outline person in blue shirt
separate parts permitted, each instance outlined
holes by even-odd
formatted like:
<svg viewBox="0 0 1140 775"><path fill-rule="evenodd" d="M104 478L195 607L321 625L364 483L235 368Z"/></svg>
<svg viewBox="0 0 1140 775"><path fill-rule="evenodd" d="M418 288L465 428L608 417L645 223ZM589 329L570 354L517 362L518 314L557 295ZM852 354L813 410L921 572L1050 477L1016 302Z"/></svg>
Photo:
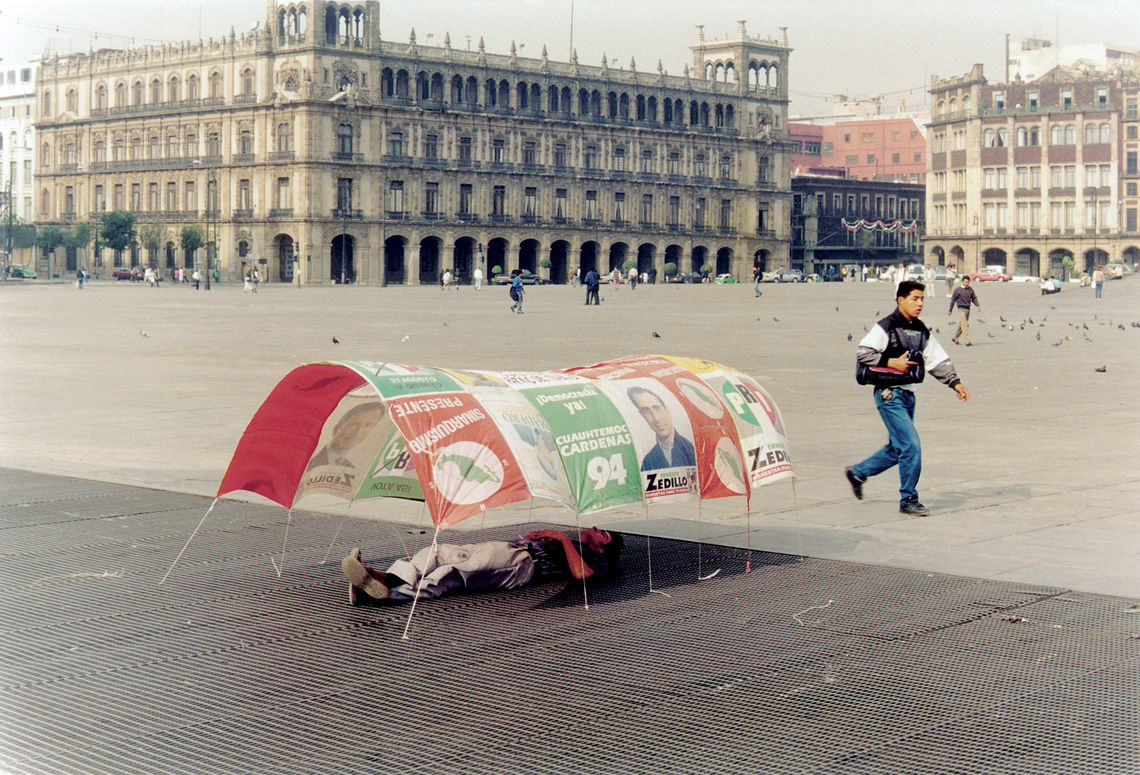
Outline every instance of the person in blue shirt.
<svg viewBox="0 0 1140 775"><path fill-rule="evenodd" d="M600 278L596 270L592 268L585 274L586 294L586 305L592 304L599 305L599 292Z"/></svg>
<svg viewBox="0 0 1140 775"><path fill-rule="evenodd" d="M628 389L627 395L656 436L657 442L651 451L642 459L641 471L696 465L695 450L693 443L676 433L670 411L659 397L649 389L635 386Z"/></svg>
<svg viewBox="0 0 1140 775"><path fill-rule="evenodd" d="M512 271L510 287L510 296L514 304L510 307L511 311L521 314L523 313L523 308L524 286L522 280L520 271L516 269Z"/></svg>

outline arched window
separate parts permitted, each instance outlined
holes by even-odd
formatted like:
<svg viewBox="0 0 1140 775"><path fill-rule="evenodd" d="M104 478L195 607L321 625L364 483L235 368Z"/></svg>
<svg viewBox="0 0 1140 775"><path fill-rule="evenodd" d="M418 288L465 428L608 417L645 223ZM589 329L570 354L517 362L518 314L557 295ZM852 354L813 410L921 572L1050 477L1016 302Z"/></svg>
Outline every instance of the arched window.
<svg viewBox="0 0 1140 775"><path fill-rule="evenodd" d="M217 72L215 72L210 75L209 84L209 97L212 99L220 99L223 95L222 91L223 81L221 74Z"/></svg>
<svg viewBox="0 0 1140 775"><path fill-rule="evenodd" d="M944 114L946 111L946 103L944 100L940 100L937 105L937 114Z"/></svg>
<svg viewBox="0 0 1140 775"><path fill-rule="evenodd" d="M1029 146L1040 146L1040 131L1039 127L1032 127L1029 131Z"/></svg>
<svg viewBox="0 0 1140 775"><path fill-rule="evenodd" d="M66 110L74 113L78 112L78 92L74 89L69 89L66 95Z"/></svg>
<svg viewBox="0 0 1140 775"><path fill-rule="evenodd" d="M134 81L132 88L132 104L138 106L144 104L144 86L141 80Z"/></svg>
<svg viewBox="0 0 1140 775"><path fill-rule="evenodd" d="M51 92L45 90L43 94L41 115L45 118L51 116Z"/></svg>
<svg viewBox="0 0 1140 775"><path fill-rule="evenodd" d="M171 103L176 103L181 100L180 86L180 82L177 76L175 76L170 79L168 86L168 101Z"/></svg>
<svg viewBox="0 0 1140 775"><path fill-rule="evenodd" d="M997 147L1006 147L1008 143L1008 136L1007 129L1003 127L997 130Z"/></svg>
<svg viewBox="0 0 1140 775"><path fill-rule="evenodd" d="M278 124L277 131L277 152L287 152L292 151L291 130L291 125L287 123Z"/></svg>
<svg viewBox="0 0 1140 775"><path fill-rule="evenodd" d="M1022 147L1028 145L1028 131L1026 127L1018 127L1016 131L1016 143L1018 147Z"/></svg>
<svg viewBox="0 0 1140 775"><path fill-rule="evenodd" d="M253 96L254 92L254 75L252 69L245 69L241 75L241 92L242 96Z"/></svg>
<svg viewBox="0 0 1140 775"><path fill-rule="evenodd" d="M1053 145L1060 145L1064 144L1064 127L1056 125L1051 127L1050 136L1050 143Z"/></svg>
<svg viewBox="0 0 1140 775"><path fill-rule="evenodd" d="M1073 125L1067 125L1065 128L1065 145L1076 145L1076 127Z"/></svg>
<svg viewBox="0 0 1140 775"><path fill-rule="evenodd" d="M996 133L994 129L985 129L983 133L983 143L984 147L989 148L995 147L996 139Z"/></svg>
<svg viewBox="0 0 1140 775"><path fill-rule="evenodd" d="M101 84L96 88L95 101L95 108L98 110L105 110L107 107L107 88Z"/></svg>
<svg viewBox="0 0 1140 775"><path fill-rule="evenodd" d="M966 113L970 112L971 102L971 98L967 95L962 98L962 111Z"/></svg>
<svg viewBox="0 0 1140 775"><path fill-rule="evenodd" d="M251 155L253 152L253 145L252 132L249 130L243 130L239 133L238 146L238 153L244 155Z"/></svg>
<svg viewBox="0 0 1140 775"><path fill-rule="evenodd" d="M116 84L115 91L115 97L116 107L125 107L127 104L127 88L125 83L121 82Z"/></svg>
<svg viewBox="0 0 1140 775"><path fill-rule="evenodd" d="M949 102L949 112L952 114L957 112L957 102L956 98L951 98Z"/></svg>
<svg viewBox="0 0 1140 775"><path fill-rule="evenodd" d="M197 75L191 75L187 80L187 99L194 102L200 98L200 87Z"/></svg>
<svg viewBox="0 0 1140 775"><path fill-rule="evenodd" d="M353 153L353 127L349 124L342 123L337 126L336 132L337 140L336 153L350 155Z"/></svg>
<svg viewBox="0 0 1140 775"><path fill-rule="evenodd" d="M1111 126L1106 123L1100 125L1099 140L1102 143L1107 143L1111 142Z"/></svg>
<svg viewBox="0 0 1140 775"><path fill-rule="evenodd" d="M160 80L156 78L151 82L151 89L150 102L155 105L161 104L162 98L162 85Z"/></svg>

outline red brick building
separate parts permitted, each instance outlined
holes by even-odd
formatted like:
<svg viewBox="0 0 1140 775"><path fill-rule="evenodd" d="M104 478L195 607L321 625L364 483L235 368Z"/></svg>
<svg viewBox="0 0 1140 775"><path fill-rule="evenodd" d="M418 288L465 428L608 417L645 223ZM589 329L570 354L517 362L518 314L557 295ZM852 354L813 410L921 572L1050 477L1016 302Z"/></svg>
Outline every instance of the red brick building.
<svg viewBox="0 0 1140 775"><path fill-rule="evenodd" d="M892 182L924 183L926 174L926 139L922 125L914 118L907 116L891 117L876 116L850 120L839 120L830 124L789 123L790 140L793 144L792 166L793 174L833 174L864 180Z"/></svg>

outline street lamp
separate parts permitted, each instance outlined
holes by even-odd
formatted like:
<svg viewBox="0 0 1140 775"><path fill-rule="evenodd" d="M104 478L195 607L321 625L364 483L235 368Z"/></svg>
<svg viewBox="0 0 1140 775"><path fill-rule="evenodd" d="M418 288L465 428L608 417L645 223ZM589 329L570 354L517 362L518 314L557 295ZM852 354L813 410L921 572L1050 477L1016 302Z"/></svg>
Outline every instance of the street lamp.
<svg viewBox="0 0 1140 775"><path fill-rule="evenodd" d="M980 220L978 214L974 213L972 217L974 228L976 241L975 258L975 271L980 271L983 265L980 256Z"/></svg>
<svg viewBox="0 0 1140 775"><path fill-rule="evenodd" d="M1097 221L1097 209L1098 201L1095 193L1093 193L1091 203L1091 220L1093 231L1092 269L1094 269L1098 266L1097 241L1098 222Z"/></svg>
<svg viewBox="0 0 1140 775"><path fill-rule="evenodd" d="M208 224L212 224L213 237L207 239L205 288L207 291L211 290L211 259L217 248L218 233L217 222L219 204L218 179L216 170L210 169L208 173L208 184L207 203L209 208L208 219Z"/></svg>

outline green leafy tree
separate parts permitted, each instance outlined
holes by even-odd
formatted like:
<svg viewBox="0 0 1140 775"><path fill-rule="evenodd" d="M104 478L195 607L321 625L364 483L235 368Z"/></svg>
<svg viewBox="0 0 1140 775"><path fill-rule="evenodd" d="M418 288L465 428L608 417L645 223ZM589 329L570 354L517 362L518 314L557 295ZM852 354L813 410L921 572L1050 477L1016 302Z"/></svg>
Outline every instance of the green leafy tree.
<svg viewBox="0 0 1140 775"><path fill-rule="evenodd" d="M636 261L632 259L627 259L622 265L623 272L627 274L631 268L636 267Z"/></svg>
<svg viewBox="0 0 1140 775"><path fill-rule="evenodd" d="M180 239L181 245L187 256L192 255L205 244L203 233L200 227L196 225L184 226L181 232Z"/></svg>
<svg viewBox="0 0 1140 775"><path fill-rule="evenodd" d="M1063 274L1063 280L1067 282L1072 275L1075 266L1075 262L1072 256L1065 255L1062 260Z"/></svg>
<svg viewBox="0 0 1140 775"><path fill-rule="evenodd" d="M149 256L153 259L153 263L157 266L158 262L157 258L158 252L162 245L165 232L165 228L162 224L156 223L151 223L140 227L138 232L140 243L147 251Z"/></svg>
<svg viewBox="0 0 1140 775"><path fill-rule="evenodd" d="M35 225L24 223L17 217L10 226L6 219L0 224L0 246L7 250L9 235L11 238L13 250L21 250L29 248L36 244L36 230Z"/></svg>
<svg viewBox="0 0 1140 775"><path fill-rule="evenodd" d="M103 214L101 220L101 241L108 247L117 251L125 251L134 244L137 236L136 227L136 216L132 213L122 210L115 210Z"/></svg>
<svg viewBox="0 0 1140 775"><path fill-rule="evenodd" d="M500 265L494 265L491 270L492 277L496 276L502 273L504 271Z"/></svg>
<svg viewBox="0 0 1140 775"><path fill-rule="evenodd" d="M666 262L663 267L665 276L668 277L672 277L676 276L678 269L676 263L672 262Z"/></svg>
<svg viewBox="0 0 1140 775"><path fill-rule="evenodd" d="M550 258L544 258L539 261L540 268L549 270L552 266L552 262Z"/></svg>

